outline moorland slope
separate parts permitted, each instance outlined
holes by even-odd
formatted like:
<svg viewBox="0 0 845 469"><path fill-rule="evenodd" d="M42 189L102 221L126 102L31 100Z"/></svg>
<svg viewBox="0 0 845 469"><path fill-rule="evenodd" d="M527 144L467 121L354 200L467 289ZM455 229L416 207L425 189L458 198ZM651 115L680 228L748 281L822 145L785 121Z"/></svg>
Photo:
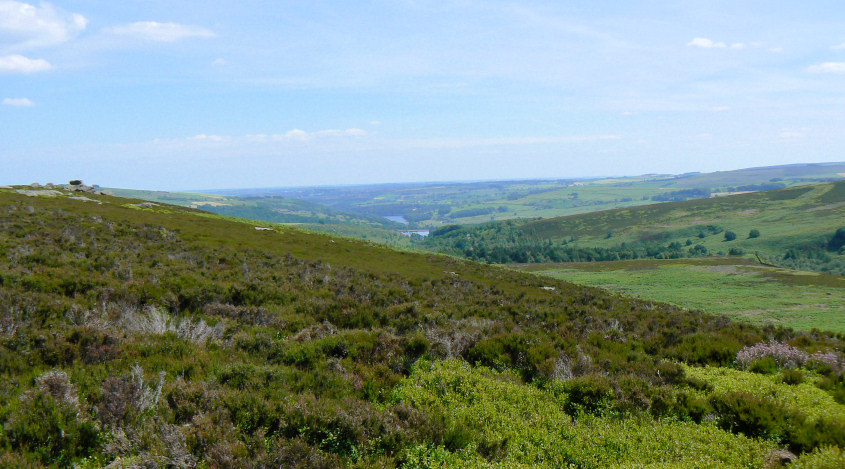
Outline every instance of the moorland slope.
<svg viewBox="0 0 845 469"><path fill-rule="evenodd" d="M267 224L242 223L193 209L100 195L19 193L14 187L0 192L0 466L175 467L594 467L671 464L688 467L759 467L788 449L799 455L796 468L845 462L845 390L841 335L748 325L652 301L633 299L552 279L438 255L396 251L366 243Z"/></svg>

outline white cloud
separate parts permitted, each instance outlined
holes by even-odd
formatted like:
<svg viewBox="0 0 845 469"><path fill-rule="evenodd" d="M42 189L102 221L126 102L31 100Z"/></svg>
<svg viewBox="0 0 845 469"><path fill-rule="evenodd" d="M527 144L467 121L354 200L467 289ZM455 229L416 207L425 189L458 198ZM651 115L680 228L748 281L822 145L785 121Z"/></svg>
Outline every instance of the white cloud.
<svg viewBox="0 0 845 469"><path fill-rule="evenodd" d="M721 42L715 42L710 39L697 37L688 43L687 42L687 46L693 47L706 48L724 48L728 46L725 43Z"/></svg>
<svg viewBox="0 0 845 469"><path fill-rule="evenodd" d="M806 135L805 131L801 130L789 129L783 129L779 134L782 139L791 140L797 139L804 138Z"/></svg>
<svg viewBox="0 0 845 469"><path fill-rule="evenodd" d="M709 49L723 49L727 48L736 50L740 50L748 48L758 48L763 46L764 44L760 42L755 42L748 44L740 42L730 44L714 41L708 38L697 37L686 44L689 47L695 47Z"/></svg>
<svg viewBox="0 0 845 469"><path fill-rule="evenodd" d="M11 56L0 57L0 73L31 73L49 70L53 67L49 62L43 59L31 59L21 55L9 55Z"/></svg>
<svg viewBox="0 0 845 469"><path fill-rule="evenodd" d="M271 140L278 141L306 141L321 138L353 138L366 136L367 132L361 129L354 128L348 129L331 129L309 132L299 129L294 129L283 134L276 134L263 137L265 137Z"/></svg>
<svg viewBox="0 0 845 469"><path fill-rule="evenodd" d="M203 146L219 144L267 143L274 142L302 142L322 140L326 141L344 138L360 138L368 135L367 131L357 128L347 129L329 129L310 132L299 129L294 129L280 134L251 134L239 137L209 134L200 134L190 137L179 139L156 139L155 143L171 145L175 144L179 145L185 143L202 144Z"/></svg>
<svg viewBox="0 0 845 469"><path fill-rule="evenodd" d="M151 21L146 21L116 26L107 29L106 31L112 34L129 37L142 40L146 40L160 42L173 42L184 39L193 38L211 38L216 36L214 32L208 29L196 26L173 23L162 23Z"/></svg>
<svg viewBox="0 0 845 469"><path fill-rule="evenodd" d="M845 62L826 62L824 63L815 65L808 67L808 71L814 73L845 74Z"/></svg>
<svg viewBox="0 0 845 469"><path fill-rule="evenodd" d="M830 49L836 51L845 50L845 43L836 45L830 47Z"/></svg>
<svg viewBox="0 0 845 469"><path fill-rule="evenodd" d="M203 141L212 142L222 142L230 139L229 137L214 135L199 134L193 137L190 137L189 140Z"/></svg>
<svg viewBox="0 0 845 469"><path fill-rule="evenodd" d="M718 106L711 108L711 111L716 112L723 112L727 111L731 109L729 106Z"/></svg>
<svg viewBox="0 0 845 469"><path fill-rule="evenodd" d="M31 107L36 106L34 102L27 98L6 98L2 101L4 105L16 107Z"/></svg>
<svg viewBox="0 0 845 469"><path fill-rule="evenodd" d="M227 65L227 61L225 59L221 58L218 58L213 61L212 61L211 65L216 66L223 66Z"/></svg>
<svg viewBox="0 0 845 469"><path fill-rule="evenodd" d="M0 1L0 43L7 43L10 49L28 49L59 44L70 40L86 28L88 21L85 17L79 14L70 14L57 9L47 3L42 3L38 6L15 1Z"/></svg>

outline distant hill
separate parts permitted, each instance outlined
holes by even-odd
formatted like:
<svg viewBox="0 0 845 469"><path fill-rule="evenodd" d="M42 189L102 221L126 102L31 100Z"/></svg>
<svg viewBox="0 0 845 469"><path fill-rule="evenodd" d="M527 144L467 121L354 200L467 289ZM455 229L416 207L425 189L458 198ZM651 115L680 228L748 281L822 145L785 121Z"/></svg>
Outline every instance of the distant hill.
<svg viewBox="0 0 845 469"><path fill-rule="evenodd" d="M149 191L109 188L104 190L109 194L196 208L221 215L258 220L275 223L291 224L318 231L372 240L391 245L404 246L409 245L409 240L397 232L406 226L379 216L340 211L326 206L304 200L286 198L276 195L226 195L180 192Z"/></svg>
<svg viewBox="0 0 845 469"><path fill-rule="evenodd" d="M792 267L845 273L845 258L840 250L829 246L838 229L845 226L845 181L777 190L657 204L539 220L502 222L471 226L452 226L433 231L425 243L425 247L492 262L557 262L689 257L713 255L760 255L761 259Z"/></svg>
<svg viewBox="0 0 845 469"><path fill-rule="evenodd" d="M628 177L589 179L564 179L430 183L327 187L229 190L215 193L237 196L276 196L304 200L349 213L380 216L403 216L414 228L436 228L452 224L474 224L521 218L547 218L662 202L702 198L717 194L778 189L813 183L831 182L845 178L845 163L787 165L706 173L692 173L680 175L660 175L656 174Z"/></svg>

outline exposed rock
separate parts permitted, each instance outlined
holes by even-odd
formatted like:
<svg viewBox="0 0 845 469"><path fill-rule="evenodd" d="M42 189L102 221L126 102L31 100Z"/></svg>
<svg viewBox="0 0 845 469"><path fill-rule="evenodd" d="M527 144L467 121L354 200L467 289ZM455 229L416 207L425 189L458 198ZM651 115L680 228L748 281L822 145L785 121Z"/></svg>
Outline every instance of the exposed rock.
<svg viewBox="0 0 845 469"><path fill-rule="evenodd" d="M272 228L255 226L255 230L260 231L274 231Z"/></svg>
<svg viewBox="0 0 845 469"><path fill-rule="evenodd" d="M98 204L102 204L102 202L97 200L82 196L75 196L73 197L69 197L70 199L77 200L85 202L94 202Z"/></svg>
<svg viewBox="0 0 845 469"><path fill-rule="evenodd" d="M83 184L78 185L70 185L67 189L75 191L101 195L102 193L95 188L91 186L87 186Z"/></svg>
<svg viewBox="0 0 845 469"><path fill-rule="evenodd" d="M55 190L29 190L19 189L14 192L24 195L32 197L43 196L50 197L54 197L64 195L60 192Z"/></svg>
<svg viewBox="0 0 845 469"><path fill-rule="evenodd" d="M797 456L788 450L782 449L776 449L769 452L766 457L766 461L764 465L765 468L774 468L787 466L795 460Z"/></svg>
<svg viewBox="0 0 845 469"><path fill-rule="evenodd" d="M144 203L133 204L133 205L141 208L145 208L149 209L160 205L152 202L142 202Z"/></svg>
<svg viewBox="0 0 845 469"><path fill-rule="evenodd" d="M38 183L37 182L29 185L30 188L35 189L40 189L42 186Z"/></svg>

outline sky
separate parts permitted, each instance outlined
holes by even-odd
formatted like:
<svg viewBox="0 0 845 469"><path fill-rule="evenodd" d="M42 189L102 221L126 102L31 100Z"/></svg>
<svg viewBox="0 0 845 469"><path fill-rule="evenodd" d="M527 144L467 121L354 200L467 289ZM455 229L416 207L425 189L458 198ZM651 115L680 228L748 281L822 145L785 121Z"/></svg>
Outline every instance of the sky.
<svg viewBox="0 0 845 469"><path fill-rule="evenodd" d="M845 4L841 0L615 1L382 0L378 1L233 1L85 0L30 3L0 0L0 184L56 183L76 179L109 187L178 190L472 180L588 177L725 170L782 164L845 161Z"/></svg>

